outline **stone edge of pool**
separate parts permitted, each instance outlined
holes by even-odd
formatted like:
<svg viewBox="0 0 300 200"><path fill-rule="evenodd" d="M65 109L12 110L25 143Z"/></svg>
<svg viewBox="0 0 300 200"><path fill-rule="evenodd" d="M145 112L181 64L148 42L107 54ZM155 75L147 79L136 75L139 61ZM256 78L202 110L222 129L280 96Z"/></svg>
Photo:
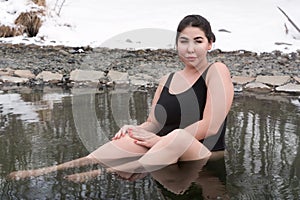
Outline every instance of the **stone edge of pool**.
<svg viewBox="0 0 300 200"><path fill-rule="evenodd" d="M122 86L126 85L129 87L140 89L155 88L159 81L154 77L142 73L133 75L129 75L128 72L121 72L114 70L105 71L89 70L84 70L76 69L71 71L67 76L56 72L47 71L43 71L36 75L35 75L29 70L16 70L7 68L5 69L0 69L0 90L3 91L25 86L26 87L45 86L47 85L61 87L61 86L73 88L83 87L95 88L100 90L106 88L113 88L116 86ZM259 75L255 77L239 76L232 76L232 81L234 85L234 89L236 93L240 93L244 91L262 93L281 93L300 94L300 77L286 75L276 76Z"/></svg>

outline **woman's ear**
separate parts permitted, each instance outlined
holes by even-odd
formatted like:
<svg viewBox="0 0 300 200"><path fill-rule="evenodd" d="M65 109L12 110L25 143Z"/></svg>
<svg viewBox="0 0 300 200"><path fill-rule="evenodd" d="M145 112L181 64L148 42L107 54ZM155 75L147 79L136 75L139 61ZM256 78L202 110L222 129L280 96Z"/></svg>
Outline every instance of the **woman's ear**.
<svg viewBox="0 0 300 200"><path fill-rule="evenodd" d="M213 45L213 43L214 42L210 41L208 46L208 50L211 50Z"/></svg>

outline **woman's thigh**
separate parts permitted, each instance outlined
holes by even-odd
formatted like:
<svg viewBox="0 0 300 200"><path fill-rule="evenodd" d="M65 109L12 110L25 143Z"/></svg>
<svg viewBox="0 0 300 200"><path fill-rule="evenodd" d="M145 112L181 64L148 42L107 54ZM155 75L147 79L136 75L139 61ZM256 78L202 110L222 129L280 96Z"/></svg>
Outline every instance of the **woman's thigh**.
<svg viewBox="0 0 300 200"><path fill-rule="evenodd" d="M169 165L177 162L178 161L187 161L205 159L209 158L211 153L204 145L194 138L191 134L186 131L182 129L178 129L173 131L167 135L162 137L160 141L154 146L139 160L144 166L149 167L156 165L156 166L163 165Z"/></svg>
<svg viewBox="0 0 300 200"><path fill-rule="evenodd" d="M193 136L188 132L183 129L178 129L178 130L170 135L172 141L174 141L174 146L177 147L177 152L178 150L179 154L182 153L178 158L179 161L187 161L205 159L211 156L211 152L200 142ZM172 139L175 138L177 139Z"/></svg>
<svg viewBox="0 0 300 200"><path fill-rule="evenodd" d="M103 164L108 166L124 164L124 163L133 161L134 160L138 159L145 154L148 150L147 148L141 146L134 143L134 139L130 138L127 134L125 136L119 139L115 140L113 140L103 145L88 155L88 157L96 158L99 162Z"/></svg>

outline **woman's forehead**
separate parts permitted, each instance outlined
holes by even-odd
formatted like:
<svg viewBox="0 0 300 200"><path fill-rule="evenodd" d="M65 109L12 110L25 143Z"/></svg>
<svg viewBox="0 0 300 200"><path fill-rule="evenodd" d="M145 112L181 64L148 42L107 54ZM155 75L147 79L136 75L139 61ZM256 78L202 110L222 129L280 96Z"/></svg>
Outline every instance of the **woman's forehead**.
<svg viewBox="0 0 300 200"><path fill-rule="evenodd" d="M188 37L188 38L192 37L192 38L200 36L200 37L204 37L205 35L204 31L197 27L187 27L181 31L179 35L181 36L179 37Z"/></svg>

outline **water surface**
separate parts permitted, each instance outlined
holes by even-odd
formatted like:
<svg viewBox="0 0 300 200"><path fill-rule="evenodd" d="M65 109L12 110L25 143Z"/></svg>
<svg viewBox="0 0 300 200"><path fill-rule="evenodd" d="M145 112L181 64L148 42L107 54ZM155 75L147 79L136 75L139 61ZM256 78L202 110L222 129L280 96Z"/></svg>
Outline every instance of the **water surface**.
<svg viewBox="0 0 300 200"><path fill-rule="evenodd" d="M64 179L64 175L100 168L99 166L84 167L57 172L35 178L16 181L6 179L6 175L15 170L21 170L37 168L57 164L84 156L112 137L122 124L138 124L146 120L153 95L152 91L131 91L127 89L107 92L91 90L70 91L59 88L45 88L37 90L23 88L16 91L4 92L0 94L0 199L148 199L193 199L200 199L204 196L237 199L300 199L300 129L300 103L297 96L244 94L235 96L233 106L228 117L227 133L226 137L227 151L225 158L209 163L201 170L201 163L195 162L181 163L173 165L134 181L124 180L117 176L104 172L96 179L83 183L73 183Z"/></svg>

